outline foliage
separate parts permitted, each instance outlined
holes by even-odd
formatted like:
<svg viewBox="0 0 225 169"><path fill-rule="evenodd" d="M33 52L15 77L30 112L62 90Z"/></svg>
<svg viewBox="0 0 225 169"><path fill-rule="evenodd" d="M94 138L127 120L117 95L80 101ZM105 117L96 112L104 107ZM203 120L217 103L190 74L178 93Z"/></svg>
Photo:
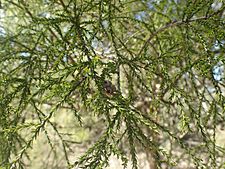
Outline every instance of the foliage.
<svg viewBox="0 0 225 169"><path fill-rule="evenodd" d="M128 161L132 161L132 167L136 169L140 164L139 154L144 151L152 168L183 166L183 162L191 167L200 168L222 168L225 164L224 160L225 150L216 140L217 131L224 123L224 68L225 6L223 2L211 0L134 0L61 0L57 1L43 0L23 1L5 0L1 2L2 12L0 39L0 133L0 166L4 168L28 168L31 162L29 150L43 133L56 159L59 152L63 152L64 160L62 166L70 168L105 168L110 165L109 161L110 157L115 156L122 161L124 168L128 167ZM76 152L72 151L80 142L84 143L88 149L83 155L74 160ZM90 140L76 140L74 135L79 134L76 128L85 131L90 134ZM105 91L104 84L108 80L111 85L115 85L116 91L108 95ZM62 114L73 114L75 118L67 124L61 123ZM70 131L62 128L71 124Z"/></svg>

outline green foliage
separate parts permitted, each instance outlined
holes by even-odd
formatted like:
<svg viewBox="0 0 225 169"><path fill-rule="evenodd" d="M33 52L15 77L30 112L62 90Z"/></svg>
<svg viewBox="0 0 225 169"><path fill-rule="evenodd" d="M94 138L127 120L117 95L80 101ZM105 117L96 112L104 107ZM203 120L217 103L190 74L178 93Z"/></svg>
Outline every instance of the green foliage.
<svg viewBox="0 0 225 169"><path fill-rule="evenodd" d="M2 17L0 24L0 154L0 168L32 168L32 161L33 157L31 152L37 141L44 137L46 140L43 148L49 151L48 162L39 167L54 168L105 168L111 165L110 158L114 156L121 160L123 168L128 168L130 160L133 169L137 169L143 161L138 157L144 152L149 165L153 168L171 167L222 168L225 163L224 158L225 152L223 145L217 144L218 129L224 125L224 97L225 87L224 83L225 3L214 0L158 0L138 0L134 1L124 0L113 1L109 0L61 0L57 1L41 0L26 1L4 0L1 5ZM115 93L107 94L104 85L105 81L111 81L116 88ZM76 153L78 146L81 150L85 149L84 153ZM58 162L59 156L63 157L63 162ZM80 135L85 135L83 139L75 137ZM65 117L71 117L67 122Z"/></svg>

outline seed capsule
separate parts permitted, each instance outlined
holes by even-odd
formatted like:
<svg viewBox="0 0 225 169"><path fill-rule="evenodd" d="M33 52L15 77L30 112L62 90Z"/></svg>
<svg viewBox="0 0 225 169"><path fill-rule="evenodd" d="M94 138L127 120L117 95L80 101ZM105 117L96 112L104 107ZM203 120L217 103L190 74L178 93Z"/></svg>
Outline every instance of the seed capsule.
<svg viewBox="0 0 225 169"><path fill-rule="evenodd" d="M103 85L104 91L107 96L111 96L115 94L116 90L116 87L110 82L111 81L105 80Z"/></svg>

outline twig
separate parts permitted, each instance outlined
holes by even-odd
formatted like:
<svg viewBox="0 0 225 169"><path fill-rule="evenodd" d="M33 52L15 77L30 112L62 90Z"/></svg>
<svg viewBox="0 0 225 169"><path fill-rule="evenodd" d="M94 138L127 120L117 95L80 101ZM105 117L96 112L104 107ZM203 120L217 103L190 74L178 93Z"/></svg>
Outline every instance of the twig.
<svg viewBox="0 0 225 169"><path fill-rule="evenodd" d="M143 51L153 38L158 34L162 32L171 27L177 26L179 25L186 24L192 22L200 21L201 20L205 20L210 18L224 11L225 7L220 10L208 16L205 16L193 19L188 20L184 20L176 21L176 20L172 22L161 27L152 34L149 37L145 42L141 49L140 50L137 56L140 56Z"/></svg>

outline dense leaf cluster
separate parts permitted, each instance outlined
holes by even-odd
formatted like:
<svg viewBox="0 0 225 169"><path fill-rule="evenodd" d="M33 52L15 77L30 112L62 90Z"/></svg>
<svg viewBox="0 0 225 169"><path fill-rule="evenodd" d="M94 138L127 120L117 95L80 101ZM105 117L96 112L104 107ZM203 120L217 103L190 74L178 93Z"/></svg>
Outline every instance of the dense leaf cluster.
<svg viewBox="0 0 225 169"><path fill-rule="evenodd" d="M124 168L128 167L130 160L132 168L137 169L141 164L140 154L144 152L147 161L151 168L175 167L182 168L223 168L225 164L224 158L225 152L223 145L217 142L217 136L224 123L224 100L225 86L224 82L225 4L217 0L82 0L33 0L29 1L21 0L3 0L1 4L0 44L0 166L4 168L30 168L32 162L30 150L35 142L44 135L50 148L49 152L53 154L49 161L53 160L63 153L63 162L52 162L51 168L63 167L74 168L105 168L110 165L110 158L115 156L122 161ZM88 140L80 140L75 137L82 129L89 133ZM107 80L116 91L107 95L104 85ZM65 123L62 118L64 113L67 117L73 113L73 120ZM81 149L88 149L77 158L77 147L81 145ZM65 125L72 127L67 131Z"/></svg>

